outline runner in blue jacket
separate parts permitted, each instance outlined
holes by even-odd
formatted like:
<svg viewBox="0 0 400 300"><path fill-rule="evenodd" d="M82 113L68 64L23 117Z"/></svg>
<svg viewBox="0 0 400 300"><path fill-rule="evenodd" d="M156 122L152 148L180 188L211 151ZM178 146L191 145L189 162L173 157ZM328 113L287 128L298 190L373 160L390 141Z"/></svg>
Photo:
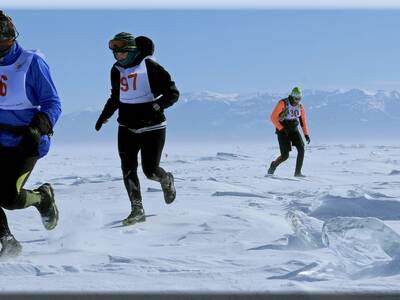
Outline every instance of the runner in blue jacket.
<svg viewBox="0 0 400 300"><path fill-rule="evenodd" d="M41 216L44 227L49 230L53 229L57 224L58 216L58 211L55 203L53 190L50 184L46 183L34 190L28 190L23 188L38 159L46 155L50 146L50 137L53 132L53 127L61 113L61 104L55 87L50 75L49 68L41 54L37 51L26 51L16 41L18 33L10 17L0 11L0 166L0 242L2 246L0 256L17 256L21 251L21 246L11 233L8 224L4 209L21 209L32 206L37 208Z"/></svg>

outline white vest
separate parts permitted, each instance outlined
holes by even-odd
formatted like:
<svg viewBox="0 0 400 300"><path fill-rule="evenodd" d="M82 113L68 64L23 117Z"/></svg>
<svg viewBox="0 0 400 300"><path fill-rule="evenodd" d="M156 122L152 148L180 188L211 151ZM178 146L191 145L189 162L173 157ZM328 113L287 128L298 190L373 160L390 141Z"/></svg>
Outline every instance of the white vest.
<svg viewBox="0 0 400 300"><path fill-rule="evenodd" d="M126 69L119 66L116 66L120 73L120 102L129 104L133 104L146 103L151 102L155 100L150 87L145 60L148 58L154 60L156 59L151 56L146 56L139 65Z"/></svg>
<svg viewBox="0 0 400 300"><path fill-rule="evenodd" d="M301 115L301 104L299 103L298 105L294 106L293 107L290 103L290 101L286 101L286 106L287 104L286 110L287 112L285 118L287 120L293 120L298 119Z"/></svg>
<svg viewBox="0 0 400 300"><path fill-rule="evenodd" d="M37 51L30 51L24 50L19 57L13 64L6 66L0 66L0 109L7 110L20 110L36 108L40 106L34 106L27 97L26 92L26 75L32 61L32 59L35 53L40 55Z"/></svg>

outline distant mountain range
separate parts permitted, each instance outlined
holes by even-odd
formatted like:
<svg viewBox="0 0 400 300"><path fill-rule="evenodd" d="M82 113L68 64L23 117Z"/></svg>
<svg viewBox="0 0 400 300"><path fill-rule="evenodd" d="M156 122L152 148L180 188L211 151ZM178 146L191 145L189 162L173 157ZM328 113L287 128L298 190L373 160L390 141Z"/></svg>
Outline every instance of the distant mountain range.
<svg viewBox="0 0 400 300"><path fill-rule="evenodd" d="M168 128L168 138L175 140L202 141L240 140L275 141L274 129L270 120L270 114L278 100L286 96L282 94L259 93L247 94L226 94L206 91L198 93L186 93L182 94L177 104L167 110ZM303 102L305 106L311 136L314 141L317 139L324 142L344 140L357 142L359 140L389 140L398 141L400 136L399 130L400 124L400 93L396 91L380 91L372 93L357 89L352 89L345 91L316 91L308 90L304 91ZM95 132L94 126L101 109L87 109L63 115L56 127L56 139L64 142L105 141L116 139L117 124L114 116L102 129L99 133Z"/></svg>

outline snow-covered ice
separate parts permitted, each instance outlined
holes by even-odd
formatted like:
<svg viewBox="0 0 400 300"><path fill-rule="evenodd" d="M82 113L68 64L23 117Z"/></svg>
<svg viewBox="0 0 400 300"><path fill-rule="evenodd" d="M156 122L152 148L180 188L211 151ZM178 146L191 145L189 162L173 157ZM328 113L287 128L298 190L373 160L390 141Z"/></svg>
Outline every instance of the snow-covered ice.
<svg viewBox="0 0 400 300"><path fill-rule="evenodd" d="M27 184L30 189L46 181L54 185L60 213L59 226L49 233L43 229L37 211L33 208L17 211L7 211L11 229L23 246L23 253L19 258L0 261L0 290L5 291L254 291L400 291L400 235L400 145L319 145L307 147L303 172L308 176L303 179L293 177L295 154L277 170L274 176L266 177L266 167L278 153L278 147L264 144L183 144L169 142L165 150L161 166L174 173L178 197L172 205L165 205L159 184L146 179L139 170L147 221L134 226L120 227L118 221L127 216L130 207L122 180L117 150L114 145L76 146L55 146L49 155L38 163Z"/></svg>

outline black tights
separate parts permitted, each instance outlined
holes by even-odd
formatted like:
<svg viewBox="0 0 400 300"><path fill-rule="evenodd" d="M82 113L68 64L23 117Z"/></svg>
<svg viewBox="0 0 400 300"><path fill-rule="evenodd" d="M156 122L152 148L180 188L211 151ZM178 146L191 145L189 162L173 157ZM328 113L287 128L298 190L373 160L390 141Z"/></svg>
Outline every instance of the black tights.
<svg viewBox="0 0 400 300"><path fill-rule="evenodd" d="M7 218L3 208L10 210L18 209L22 209L26 207L26 200L27 190L23 189L24 184L25 184L39 157L24 157L17 148L0 147L0 190L1 194L0 199L0 237L6 235L11 235L8 225Z"/></svg>
<svg viewBox="0 0 400 300"><path fill-rule="evenodd" d="M141 150L141 160L143 172L148 179L154 180L159 182L166 177L166 171L159 166L163 149L165 143L166 129L161 129L140 133L134 133L127 128L120 125L118 133L118 146L125 186L130 200L132 204L137 203L137 205L141 204L142 197L141 196L139 179L137 174L138 162L138 154Z"/></svg>
<svg viewBox="0 0 400 300"><path fill-rule="evenodd" d="M277 133L278 136L278 140L280 148L281 155L273 162L274 168L278 167L281 163L287 160L289 156L289 152L290 152L292 148L292 143L296 148L298 153L297 155L295 173L301 173L301 171L304 159L304 154L305 152L304 147L304 143L301 136L299 131L297 130L295 131L288 134L290 135L286 135L280 132Z"/></svg>

